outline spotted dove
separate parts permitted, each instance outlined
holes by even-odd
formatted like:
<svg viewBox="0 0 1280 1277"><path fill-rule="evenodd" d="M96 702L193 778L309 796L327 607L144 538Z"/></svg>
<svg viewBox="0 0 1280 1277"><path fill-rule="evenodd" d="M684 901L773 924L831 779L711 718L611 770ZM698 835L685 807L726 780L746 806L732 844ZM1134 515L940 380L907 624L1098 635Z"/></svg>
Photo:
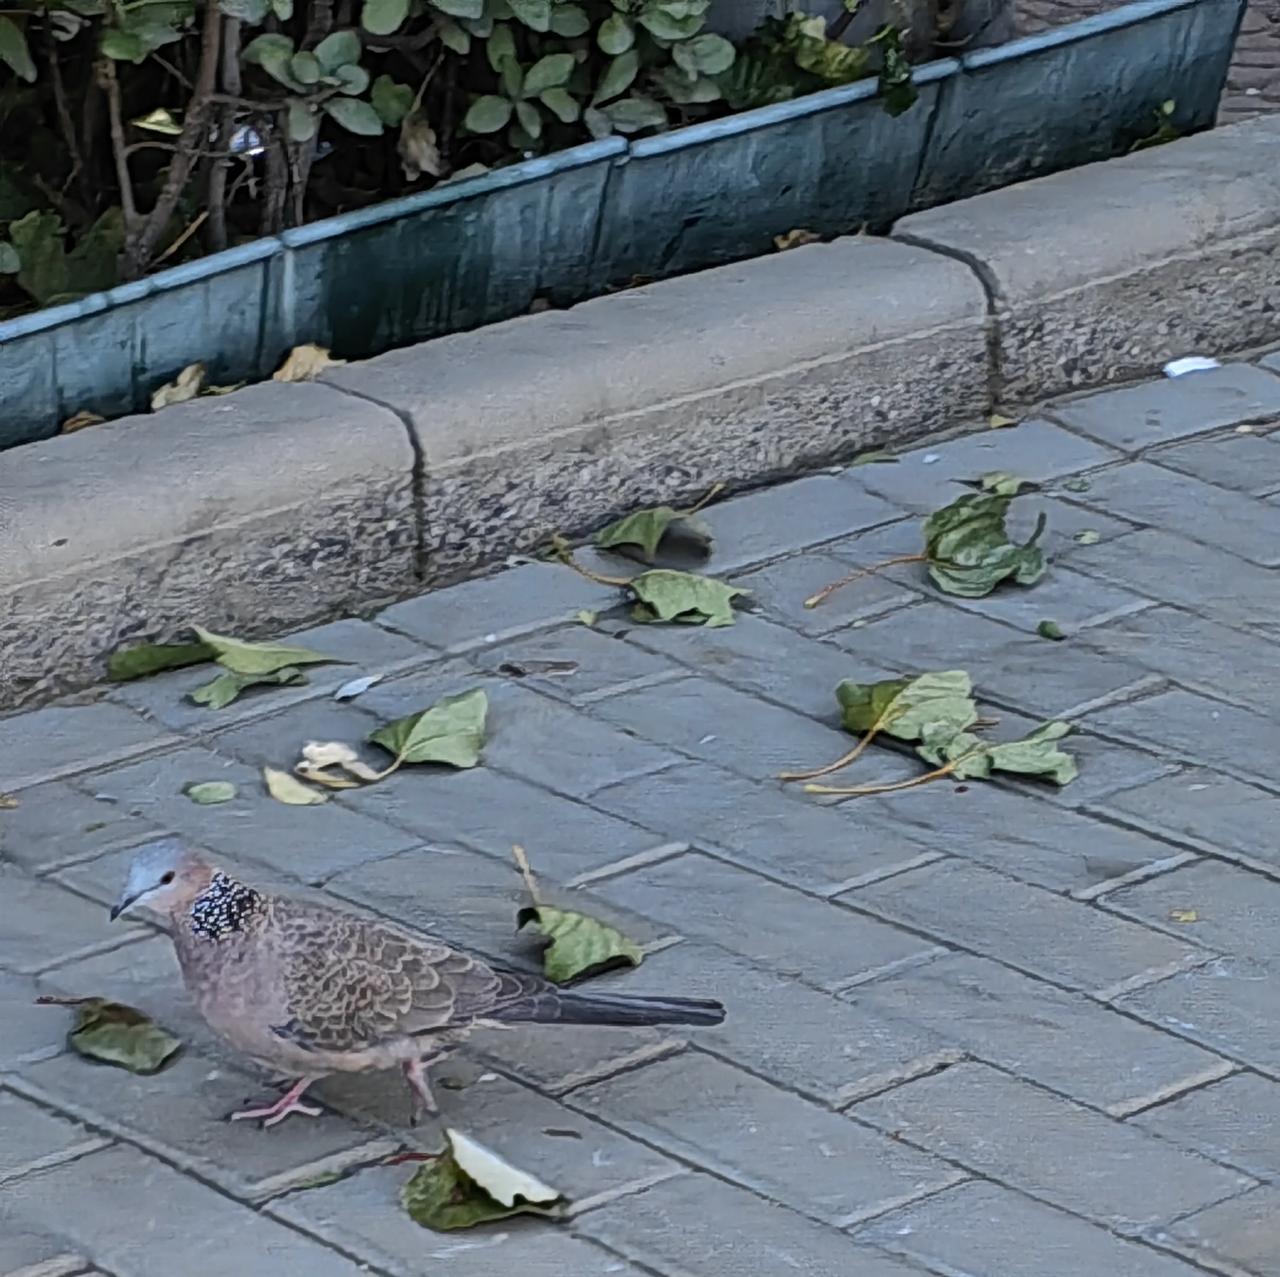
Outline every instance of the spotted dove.
<svg viewBox="0 0 1280 1277"><path fill-rule="evenodd" d="M560 989L535 975L498 969L437 939L382 921L259 891L214 868L174 839L143 847L134 860L112 919L141 903L167 918L186 985L201 1015L218 1034L257 1063L298 1080L276 1103L232 1113L231 1119L252 1118L269 1127L294 1112L318 1117L320 1110L301 1101L307 1087L328 1074L401 1067L416 1097L414 1107L436 1112L425 1069L445 1056L476 1027L525 1023L631 1026L671 1024L714 1025L724 1020L724 1006L711 1000L586 993Z"/></svg>

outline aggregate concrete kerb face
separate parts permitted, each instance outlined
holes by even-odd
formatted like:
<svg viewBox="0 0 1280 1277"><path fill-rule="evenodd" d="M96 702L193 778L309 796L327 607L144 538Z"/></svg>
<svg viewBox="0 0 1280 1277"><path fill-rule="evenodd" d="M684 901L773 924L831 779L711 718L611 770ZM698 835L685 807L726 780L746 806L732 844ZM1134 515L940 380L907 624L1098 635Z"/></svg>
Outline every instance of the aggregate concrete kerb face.
<svg viewBox="0 0 1280 1277"><path fill-rule="evenodd" d="M250 637L364 609L531 548L554 529L573 536L639 504L686 500L717 482L746 487L979 420L994 408L1150 372L1177 354L1265 345L1280 334L1280 120L1264 118L908 217L889 239L852 237L707 271L423 344L330 371L322 384L257 386L0 453L0 711L100 681L105 655L127 641L170 638L193 620Z"/></svg>

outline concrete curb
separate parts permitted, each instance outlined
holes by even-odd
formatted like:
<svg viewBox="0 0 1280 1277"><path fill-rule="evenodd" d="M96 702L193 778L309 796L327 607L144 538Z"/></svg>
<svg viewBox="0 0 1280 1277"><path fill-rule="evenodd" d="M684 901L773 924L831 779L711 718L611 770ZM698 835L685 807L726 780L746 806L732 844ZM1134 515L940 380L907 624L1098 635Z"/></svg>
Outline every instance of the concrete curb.
<svg viewBox="0 0 1280 1277"><path fill-rule="evenodd" d="M456 578L558 530L578 534L635 505L685 499L718 481L743 487L973 421L993 408L1151 372L1176 354L1262 345L1280 336L1280 119L1262 119L905 218L890 239L849 238L691 275L406 349L330 372L322 385L263 385L0 453L0 708L11 708L101 680L104 655L128 640L169 637L192 619L250 636L307 624Z"/></svg>

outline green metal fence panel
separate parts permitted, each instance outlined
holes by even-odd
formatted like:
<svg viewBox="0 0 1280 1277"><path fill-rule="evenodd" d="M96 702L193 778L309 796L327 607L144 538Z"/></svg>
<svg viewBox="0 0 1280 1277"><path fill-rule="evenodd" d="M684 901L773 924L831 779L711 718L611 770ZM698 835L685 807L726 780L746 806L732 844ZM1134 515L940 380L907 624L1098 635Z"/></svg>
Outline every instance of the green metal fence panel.
<svg viewBox="0 0 1280 1277"><path fill-rule="evenodd" d="M1171 98L1176 104L1173 122L1184 133L1212 126L1230 62L1245 0L1140 0L1096 17L963 57L962 73L944 84L912 204L921 209L1119 154L1156 130L1158 107Z"/></svg>
<svg viewBox="0 0 1280 1277"><path fill-rule="evenodd" d="M885 112L875 81L865 81L635 142L615 167L607 191L596 258L595 288L624 285L636 278L658 278L774 251L773 237L801 227L825 235L845 234L867 226L882 230L907 209L940 83L960 70L958 61L945 60L920 68L915 75L921 99L909 112L894 119Z"/></svg>
<svg viewBox="0 0 1280 1277"><path fill-rule="evenodd" d="M611 138L434 189L426 193L284 233L282 239L289 251L277 272L279 332L268 337L281 350L302 341L320 343L346 359L365 357L401 345L523 314L541 293L568 305L590 291L591 247L596 240L610 164L627 150L623 139Z"/></svg>

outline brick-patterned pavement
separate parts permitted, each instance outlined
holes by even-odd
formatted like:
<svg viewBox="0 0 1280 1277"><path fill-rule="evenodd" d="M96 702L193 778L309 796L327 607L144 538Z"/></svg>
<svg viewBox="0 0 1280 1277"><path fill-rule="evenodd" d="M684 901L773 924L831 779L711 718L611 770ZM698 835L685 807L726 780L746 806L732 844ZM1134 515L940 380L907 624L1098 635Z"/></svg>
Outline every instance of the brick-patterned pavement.
<svg viewBox="0 0 1280 1277"><path fill-rule="evenodd" d="M752 589L755 609L724 630L636 626L608 592L559 567L533 563L294 637L357 665L315 668L309 686L261 691L215 714L182 699L207 671L178 671L86 701L0 720L0 783L19 800L0 820L0 1274L214 1277L493 1277L927 1277L1275 1277L1280 1271L1280 780L1280 355L1050 405L1038 419L725 501L706 512L718 545L710 567ZM603 978L617 988L715 994L729 1005L724 1027L699 1033L527 1029L482 1037L443 1071L445 1116L573 1197L574 1217L560 1226L525 1220L454 1237L419 1231L396 1203L411 1166L386 1164L400 1145L434 1146L435 1128L410 1129L398 1074L320 1085L329 1113L264 1132L217 1120L261 1087L199 1024L181 990L168 942L143 923L107 923L132 847L174 830L249 881L344 900L516 963L532 959L512 930L520 889L509 847L526 845L547 891L621 924L651 951L641 970ZM836 680L942 667L969 668L1002 734L1054 713L1076 719L1081 778L1061 791L1028 782L946 784L832 805L780 785L776 773L843 753L831 692ZM920 514L955 496L955 480L1000 467L1044 482L1020 518L1047 511L1053 566L1042 583L973 602L942 597L912 565L861 582L812 612L800 600L851 566L917 548ZM289 764L307 739L359 740L377 723L474 684L486 687L492 708L484 765L467 773L406 772L317 808L287 807L264 794L259 767ZM38 992L121 997L187 1037L187 1053L151 1079L92 1065L65 1050L66 1011L32 1005ZM875 747L859 764L866 783L917 774L919 763ZM239 784L233 802L199 807L182 788L216 778ZM352 703L331 696L359 668L386 677ZM1036 633L1047 618L1069 635L1057 644Z"/></svg>
<svg viewBox="0 0 1280 1277"><path fill-rule="evenodd" d="M1280 0L1251 0L1237 45L1236 54L1220 109L1220 122L1228 123L1258 112L1280 110ZM1123 0L1015 0L1020 32L1029 33L1116 7Z"/></svg>

